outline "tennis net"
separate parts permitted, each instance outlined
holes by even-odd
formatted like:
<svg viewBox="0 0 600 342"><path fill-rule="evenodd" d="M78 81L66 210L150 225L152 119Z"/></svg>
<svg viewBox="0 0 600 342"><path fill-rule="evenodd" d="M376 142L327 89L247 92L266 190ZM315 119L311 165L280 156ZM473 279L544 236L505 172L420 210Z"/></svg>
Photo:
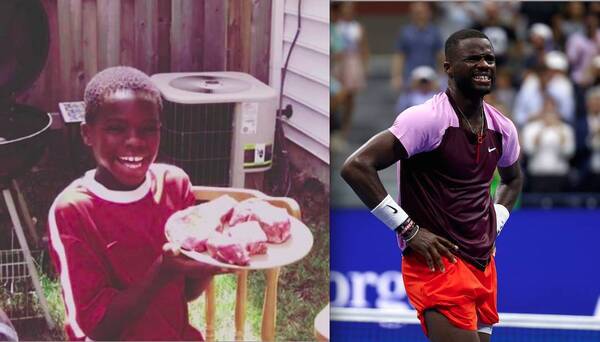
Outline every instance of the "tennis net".
<svg viewBox="0 0 600 342"><path fill-rule="evenodd" d="M428 341L421 330L415 311L410 311L391 309L347 308L333 307L331 311L331 341L397 341L424 342ZM500 323L494 326L492 338L492 342L600 342L600 318L591 316L580 316L500 313Z"/></svg>

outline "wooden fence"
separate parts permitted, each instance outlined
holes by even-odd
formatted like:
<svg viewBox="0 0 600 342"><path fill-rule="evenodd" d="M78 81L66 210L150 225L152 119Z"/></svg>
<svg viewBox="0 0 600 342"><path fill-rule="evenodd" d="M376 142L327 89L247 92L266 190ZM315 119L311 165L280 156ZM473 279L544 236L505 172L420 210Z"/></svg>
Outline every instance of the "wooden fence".
<svg viewBox="0 0 600 342"><path fill-rule="evenodd" d="M107 67L118 65L134 66L150 75L162 72L197 71L240 71L249 73L268 84L271 23L271 0L42 0L49 18L50 34L50 49L44 70L33 86L19 96L18 100L35 106L46 111L58 111L58 102L82 100L85 86L94 74Z"/></svg>

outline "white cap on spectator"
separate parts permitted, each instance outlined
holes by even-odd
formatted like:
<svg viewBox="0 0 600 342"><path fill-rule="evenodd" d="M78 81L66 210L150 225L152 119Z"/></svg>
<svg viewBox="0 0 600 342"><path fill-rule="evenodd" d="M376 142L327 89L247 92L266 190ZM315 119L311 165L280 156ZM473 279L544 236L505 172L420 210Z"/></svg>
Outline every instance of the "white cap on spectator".
<svg viewBox="0 0 600 342"><path fill-rule="evenodd" d="M414 69L411 73L411 79L415 81L418 80L424 80L433 81L436 79L437 75L434 69L428 66L419 66Z"/></svg>
<svg viewBox="0 0 600 342"><path fill-rule="evenodd" d="M551 29L548 25L541 23L536 23L531 26L530 31L530 35L536 35L544 39L545 40L547 40L553 37L553 34Z"/></svg>
<svg viewBox="0 0 600 342"><path fill-rule="evenodd" d="M568 62L567 58L565 54L559 51L551 51L546 54L544 59L546 67L553 70L557 70L565 72L568 70Z"/></svg>

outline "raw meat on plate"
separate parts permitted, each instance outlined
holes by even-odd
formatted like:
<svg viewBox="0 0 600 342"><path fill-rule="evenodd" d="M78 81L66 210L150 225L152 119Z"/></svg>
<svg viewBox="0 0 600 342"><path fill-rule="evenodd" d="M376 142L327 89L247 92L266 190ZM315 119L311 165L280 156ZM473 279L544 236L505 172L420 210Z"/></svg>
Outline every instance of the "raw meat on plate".
<svg viewBox="0 0 600 342"><path fill-rule="evenodd" d="M251 221L238 224L225 230L224 233L230 236L244 246L251 256L259 254L266 254L267 250L267 237L257 221Z"/></svg>
<svg viewBox="0 0 600 342"><path fill-rule="evenodd" d="M168 227L168 234L171 241L180 245L183 249L192 250L199 252L204 252L206 249L206 241L217 232L221 225L219 221L215 219L204 218L200 219L190 218L194 216L181 216L178 220L174 220Z"/></svg>
<svg viewBox="0 0 600 342"><path fill-rule="evenodd" d="M267 236L268 242L273 243L283 243L290 237L291 223L289 216L286 210L282 208L276 207L265 201L257 198L253 198L241 202L234 208L233 213L229 222L229 226L233 226L239 223L251 221L255 221L259 223L262 229Z"/></svg>
<svg viewBox="0 0 600 342"><path fill-rule="evenodd" d="M239 202L231 197L227 195L223 195L211 201L207 202L191 207L185 210L190 210L190 214L204 218L217 218L221 226L216 230L222 231L231 218L234 208Z"/></svg>
<svg viewBox="0 0 600 342"><path fill-rule="evenodd" d="M250 255L248 251L242 243L239 240L229 235L219 233L209 238L206 244L208 252L212 257L225 263L243 266L249 265L250 260Z"/></svg>
<svg viewBox="0 0 600 342"><path fill-rule="evenodd" d="M222 262L235 265L246 266L250 264L250 256L260 254L267 254L267 242L276 243L285 242L290 236L291 223L290 218L286 210L274 206L263 200L254 198L239 202L229 196L225 195L212 201L188 208L175 214L169 221L167 233L171 241L180 244L182 248L199 252L207 252L214 258Z"/></svg>
<svg viewBox="0 0 600 342"><path fill-rule="evenodd" d="M212 201L189 207L175 214L167 229L169 230L167 233L172 241L179 244L183 248L187 250L193 250L198 252L202 252L206 251L206 240L216 232L221 232L231 217L233 212L233 208L238 202L230 196L224 195Z"/></svg>

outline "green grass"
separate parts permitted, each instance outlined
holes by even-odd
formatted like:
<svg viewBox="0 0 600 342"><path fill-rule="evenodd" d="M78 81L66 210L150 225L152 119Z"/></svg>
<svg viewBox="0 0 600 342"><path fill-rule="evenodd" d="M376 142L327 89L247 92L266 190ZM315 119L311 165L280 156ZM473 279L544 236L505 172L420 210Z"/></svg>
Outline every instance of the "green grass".
<svg viewBox="0 0 600 342"><path fill-rule="evenodd" d="M215 335L217 340L226 341L233 341L235 337L235 323L234 319L236 296L236 291L237 277L234 275L223 275L215 278L216 294L216 318ZM196 300L188 304L190 319L191 324L203 332L206 338L205 319L205 296L203 295ZM254 327L254 322L260 318L261 311L252 306L246 306L246 318L244 333L245 340L255 341L260 339L260 335ZM249 288L253 285L249 283Z"/></svg>
<svg viewBox="0 0 600 342"><path fill-rule="evenodd" d="M279 279L278 292L276 336L277 341L314 340L313 326L315 316L329 302L329 236L328 227L323 223L310 226L315 241L311 252L302 260L294 264L282 268ZM216 306L216 318L215 337L221 341L234 341L235 328L234 317L235 309L237 276L233 275L217 276L215 284L217 293ZM248 301L246 307L245 340L254 341L260 340L260 333L265 279L264 272L256 271L249 273L248 282ZM40 278L44 292L49 304L51 317L57 324L57 330L51 333L52 339L65 339L62 329L65 313L58 279L53 279L45 274L41 274ZM188 305L191 324L205 333L205 300L203 295Z"/></svg>
<svg viewBox="0 0 600 342"><path fill-rule="evenodd" d="M49 337L48 340L66 340L67 338L64 331L65 313L65 308L61 293L60 285L57 279L53 279L49 277L44 273L40 273L40 282L48 304L51 318L55 322L55 326L53 330L46 333L45 335Z"/></svg>

